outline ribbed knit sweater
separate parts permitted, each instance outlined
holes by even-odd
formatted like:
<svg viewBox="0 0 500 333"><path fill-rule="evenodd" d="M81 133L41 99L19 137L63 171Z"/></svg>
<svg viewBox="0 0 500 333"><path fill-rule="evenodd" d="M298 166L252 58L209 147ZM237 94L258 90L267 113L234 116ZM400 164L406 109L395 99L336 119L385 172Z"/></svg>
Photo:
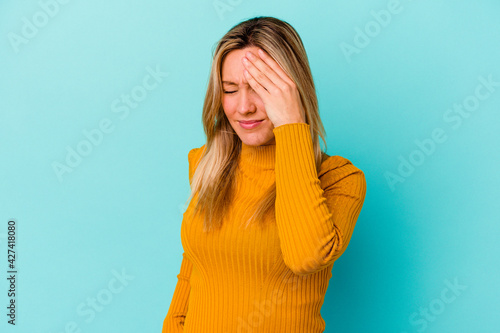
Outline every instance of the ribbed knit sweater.
<svg viewBox="0 0 500 333"><path fill-rule="evenodd" d="M338 156L329 156L322 162L320 173L316 171L310 127L307 123L293 123L274 127L275 145L251 146L242 143L237 175L238 185L230 210L224 219L222 229L204 233L202 218L197 215L192 219L188 214L193 205L189 205L183 217L181 228L181 239L184 252L177 283L168 312L164 320L162 333L171 332L200 333L267 332L271 333L292 332L309 333L324 332L326 324L320 313L334 262L346 249L363 204L366 192L365 174L345 158ZM245 211L261 199L264 191L276 181L275 215L270 223L263 229L256 225L243 229ZM205 145L188 153L190 184L197 164L205 148Z"/></svg>

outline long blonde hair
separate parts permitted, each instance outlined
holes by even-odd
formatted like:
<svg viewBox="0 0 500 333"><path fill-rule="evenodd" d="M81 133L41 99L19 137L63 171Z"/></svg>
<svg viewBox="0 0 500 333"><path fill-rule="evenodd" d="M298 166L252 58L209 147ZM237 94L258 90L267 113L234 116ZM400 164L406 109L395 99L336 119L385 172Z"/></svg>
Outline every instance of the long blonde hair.
<svg viewBox="0 0 500 333"><path fill-rule="evenodd" d="M317 98L314 84L306 53L301 39L293 27L288 23L273 17L265 17L261 16L244 21L231 28L216 45L203 108L202 121L207 140L205 149L197 165L191 181L191 193L187 202L198 194L194 209L194 215L201 210L204 214L204 231L206 232L222 226L223 217L230 205L235 188L235 174L238 160L241 149L241 140L231 126L224 112L222 105L223 90L222 85L222 65L226 55L231 51L252 46L260 47L269 54L283 69L296 84L306 116L305 122L310 125L313 146L318 174L322 162L328 156L321 149L318 135L324 141L326 151L325 131L319 115ZM247 210L254 212L247 221L246 227L253 221L259 221L262 227L268 214L274 214L274 206L276 198L276 184L274 183L267 192L263 194L261 202L252 209Z"/></svg>

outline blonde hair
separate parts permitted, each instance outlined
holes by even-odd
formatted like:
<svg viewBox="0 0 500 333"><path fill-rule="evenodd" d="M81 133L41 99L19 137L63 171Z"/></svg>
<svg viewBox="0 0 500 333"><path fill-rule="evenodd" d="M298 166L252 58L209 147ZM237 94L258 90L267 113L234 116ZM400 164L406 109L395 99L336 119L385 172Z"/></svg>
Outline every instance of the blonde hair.
<svg viewBox="0 0 500 333"><path fill-rule="evenodd" d="M204 231L206 232L222 226L223 217L230 205L236 185L234 179L241 148L241 140L231 126L222 107L222 65L226 55L231 51L253 46L261 48L269 54L283 69L296 84L306 116L305 122L310 125L314 153L318 174L322 162L327 156L321 149L318 136L324 141L326 151L325 131L319 115L317 96L306 53L301 39L293 27L288 23L273 17L260 16L244 21L231 28L216 45L203 108L202 121L207 140L205 149L197 165L191 181L191 193L187 202L198 194L193 213L204 212ZM275 182L263 196L259 204L247 211L254 211L246 223L246 227L257 220L262 227L268 214L274 214L274 206L276 198L276 185Z"/></svg>

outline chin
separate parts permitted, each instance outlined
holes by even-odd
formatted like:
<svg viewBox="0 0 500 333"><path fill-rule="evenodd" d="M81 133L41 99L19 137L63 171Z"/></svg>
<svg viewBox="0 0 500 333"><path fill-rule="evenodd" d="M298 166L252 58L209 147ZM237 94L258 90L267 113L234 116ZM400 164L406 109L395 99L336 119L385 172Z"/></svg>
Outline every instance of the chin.
<svg viewBox="0 0 500 333"><path fill-rule="evenodd" d="M268 145L272 144L272 139L274 138L270 138L262 140L256 139L252 139L242 140L246 145L253 146L257 146Z"/></svg>

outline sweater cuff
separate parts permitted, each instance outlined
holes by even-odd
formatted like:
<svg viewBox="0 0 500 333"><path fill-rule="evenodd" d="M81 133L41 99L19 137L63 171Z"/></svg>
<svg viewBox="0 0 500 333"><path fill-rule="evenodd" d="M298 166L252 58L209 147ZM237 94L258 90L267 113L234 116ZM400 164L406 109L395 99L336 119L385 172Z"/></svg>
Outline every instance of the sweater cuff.
<svg viewBox="0 0 500 333"><path fill-rule="evenodd" d="M299 168L287 168L287 173L296 171L300 173L295 175L301 177L301 179L308 178L312 175L317 175L313 145L310 129L310 125L306 123L289 123L274 128L273 132L275 136L276 144L276 157L277 161L284 161L286 165L291 166L301 165ZM301 172L305 172L307 174L301 174Z"/></svg>

